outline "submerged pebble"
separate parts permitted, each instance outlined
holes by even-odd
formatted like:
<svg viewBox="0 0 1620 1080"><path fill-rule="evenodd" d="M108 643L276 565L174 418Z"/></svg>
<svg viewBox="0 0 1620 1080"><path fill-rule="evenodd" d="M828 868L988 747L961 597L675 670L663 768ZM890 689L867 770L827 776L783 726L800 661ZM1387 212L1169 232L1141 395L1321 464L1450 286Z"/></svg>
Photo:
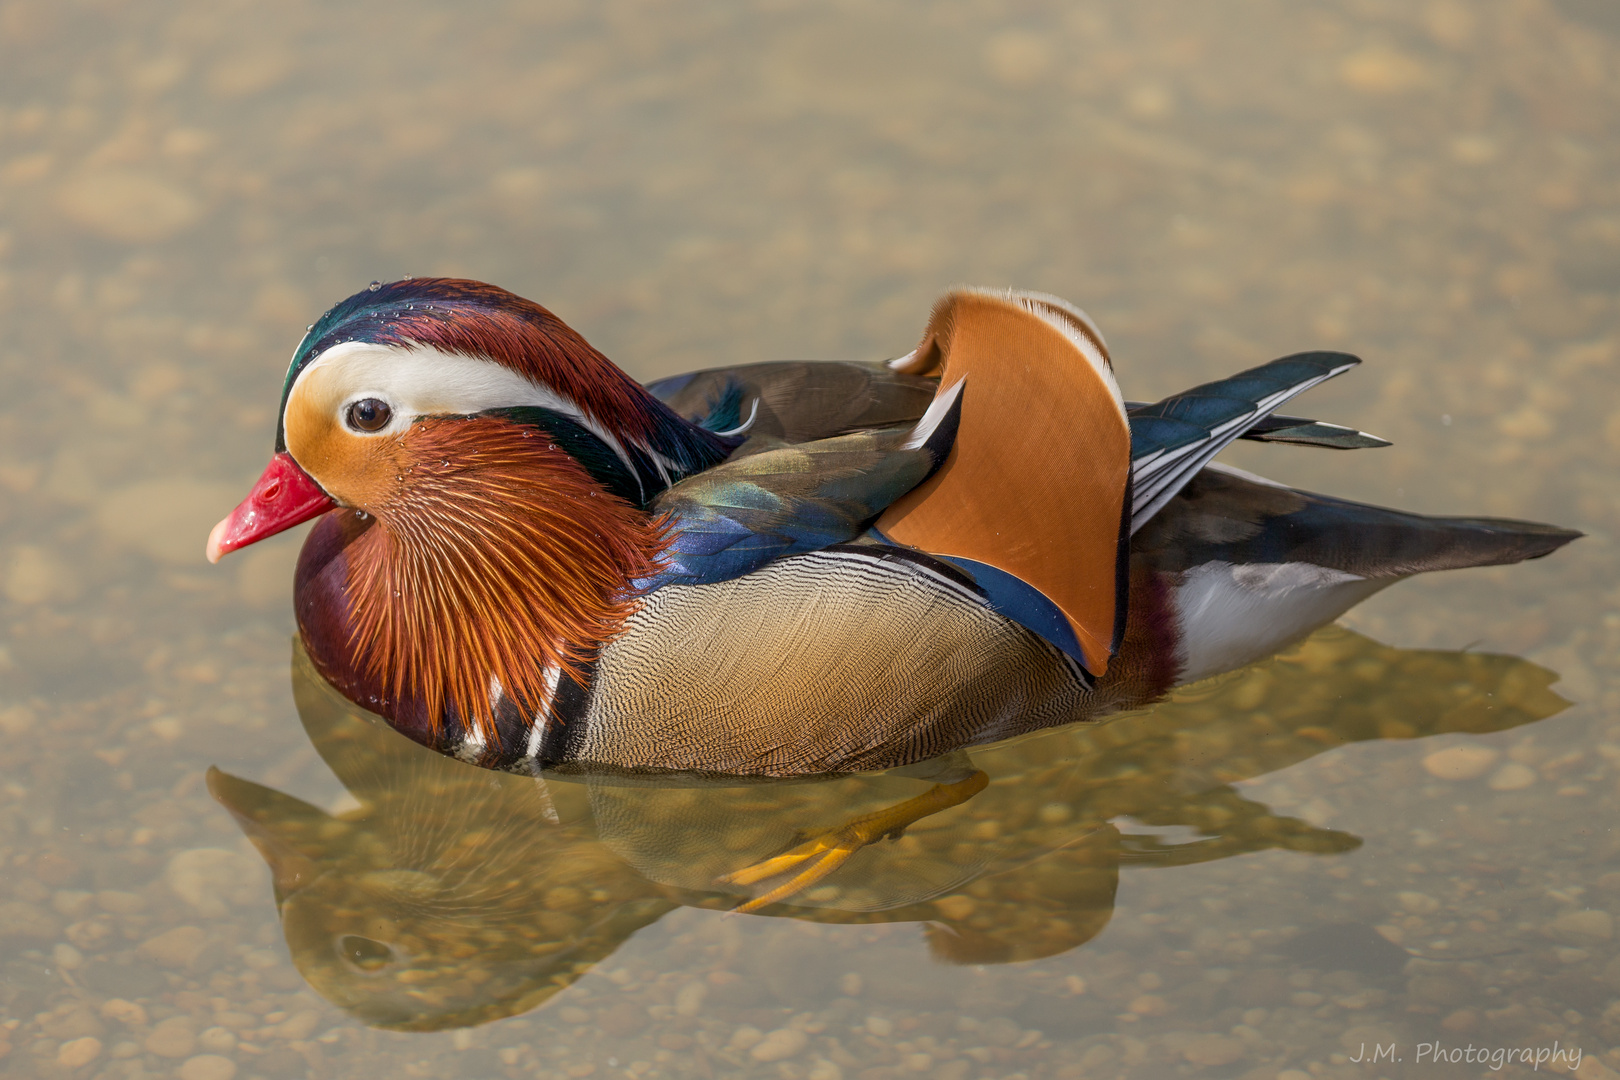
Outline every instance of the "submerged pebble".
<svg viewBox="0 0 1620 1080"><path fill-rule="evenodd" d="M763 1038L751 1047L750 1056L761 1062L773 1062L787 1059L800 1053L808 1043L808 1036L802 1030L792 1029L778 1029L765 1034Z"/></svg>
<svg viewBox="0 0 1620 1080"><path fill-rule="evenodd" d="M202 1054L187 1059L179 1068L176 1074L180 1080L231 1080L237 1074L237 1064L229 1058L215 1054Z"/></svg>
<svg viewBox="0 0 1620 1080"><path fill-rule="evenodd" d="M1510 762L1493 773L1488 782L1488 786L1494 791L1517 791L1529 787L1537 781L1537 775L1533 770L1521 763Z"/></svg>
<svg viewBox="0 0 1620 1080"><path fill-rule="evenodd" d="M56 1056L57 1064L70 1069L75 1069L88 1064L100 1056L103 1046L99 1039L87 1036L65 1042L58 1048Z"/></svg>
<svg viewBox="0 0 1620 1080"><path fill-rule="evenodd" d="M1439 779L1457 781L1474 779L1484 774L1500 757L1500 752L1492 748L1474 745L1458 745L1439 750L1422 758L1423 767L1431 775Z"/></svg>
<svg viewBox="0 0 1620 1080"><path fill-rule="evenodd" d="M195 1024L188 1016L174 1016L157 1023L144 1041L144 1048L149 1053L168 1058L185 1058L192 1054L196 1044Z"/></svg>
<svg viewBox="0 0 1620 1080"><path fill-rule="evenodd" d="M1613 918L1607 911L1589 909L1565 913L1553 920L1547 927L1549 933L1577 944L1605 942L1613 938Z"/></svg>

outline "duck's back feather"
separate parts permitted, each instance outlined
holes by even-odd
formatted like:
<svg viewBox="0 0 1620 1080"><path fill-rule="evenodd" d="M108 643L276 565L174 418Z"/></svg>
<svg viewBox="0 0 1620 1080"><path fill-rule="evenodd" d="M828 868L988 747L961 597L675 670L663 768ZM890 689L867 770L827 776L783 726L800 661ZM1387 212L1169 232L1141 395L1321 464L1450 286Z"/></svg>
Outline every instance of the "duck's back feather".
<svg viewBox="0 0 1620 1080"><path fill-rule="evenodd" d="M646 389L683 417L695 423L710 423L719 431L747 424L746 433L797 444L870 429L908 427L919 420L936 394L936 379L896 372L883 363L829 362L768 362L708 370L674 376L649 383Z"/></svg>
<svg viewBox="0 0 1620 1080"><path fill-rule="evenodd" d="M938 378L898 372L883 362L834 361L816 362L764 362L686 373L649 382L646 389L686 419L718 431L746 425L747 435L762 435L792 443L835 436L861 430L910 425L920 419L938 389ZM1241 434L1239 439L1341 449L1387 447L1388 440L1345 426L1303 417L1272 413ZM1154 411L1161 403L1126 401L1127 414L1133 418Z"/></svg>

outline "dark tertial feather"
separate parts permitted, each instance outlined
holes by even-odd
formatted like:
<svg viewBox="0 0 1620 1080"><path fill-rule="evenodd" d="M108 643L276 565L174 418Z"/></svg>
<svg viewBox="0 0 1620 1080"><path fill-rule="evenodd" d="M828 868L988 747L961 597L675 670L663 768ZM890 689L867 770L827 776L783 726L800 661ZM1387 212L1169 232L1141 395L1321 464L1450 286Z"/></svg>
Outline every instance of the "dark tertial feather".
<svg viewBox="0 0 1620 1080"><path fill-rule="evenodd" d="M1423 572L1512 563L1544 556L1583 534L1576 531L1538 523L1501 519L1422 516L1290 489L1251 478L1235 470L1213 467L1204 469L1135 537L1134 550L1151 558L1157 570L1179 571L1216 561L1235 565L1303 563L1372 579L1402 577Z"/></svg>
<svg viewBox="0 0 1620 1080"><path fill-rule="evenodd" d="M1287 418L1271 416L1241 437L1251 441L1284 443L1342 450L1376 448L1392 445L1390 441L1374 435L1343 426L1313 421L1272 424L1266 422Z"/></svg>
<svg viewBox="0 0 1620 1080"><path fill-rule="evenodd" d="M929 476L949 447L903 448L911 429L893 428L782 447L736 458L675 485L652 503L651 511L668 515L670 540L663 572L637 583L644 592L670 584L710 583L732 579L787 555L813 551L855 539L878 513Z"/></svg>
<svg viewBox="0 0 1620 1080"><path fill-rule="evenodd" d="M1140 529L1206 462L1293 396L1360 363L1353 355L1331 352L1311 352L1291 355L1215 382L1200 386L1130 412L1133 489L1132 532Z"/></svg>
<svg viewBox="0 0 1620 1080"><path fill-rule="evenodd" d="M745 434L798 443L860 431L915 423L923 414L939 389L936 379L895 373L882 363L842 362L768 362L680 375L649 383L647 389L682 417L715 430L727 430L753 419Z"/></svg>
<svg viewBox="0 0 1620 1080"><path fill-rule="evenodd" d="M1377 448L1392 445L1389 440L1352 428L1302 417L1273 413L1264 417L1247 430L1241 438L1264 442L1283 442L1337 449Z"/></svg>
<svg viewBox="0 0 1620 1080"><path fill-rule="evenodd" d="M1303 384L1308 384L1360 362L1349 354L1319 352L1296 354L1171 396L1130 413L1134 433L1140 427L1144 437L1132 448L1135 458L1153 450L1172 451L1188 445L1200 443L1229 424L1264 408L1262 403Z"/></svg>
<svg viewBox="0 0 1620 1080"><path fill-rule="evenodd" d="M1273 413L1262 418L1238 437L1245 440L1264 442L1282 442L1336 449L1376 448L1391 445L1388 440L1355 429L1302 417ZM1158 403L1126 401L1127 414L1134 417L1156 408ZM1133 457L1141 456L1150 448L1144 445L1139 448L1133 447Z"/></svg>

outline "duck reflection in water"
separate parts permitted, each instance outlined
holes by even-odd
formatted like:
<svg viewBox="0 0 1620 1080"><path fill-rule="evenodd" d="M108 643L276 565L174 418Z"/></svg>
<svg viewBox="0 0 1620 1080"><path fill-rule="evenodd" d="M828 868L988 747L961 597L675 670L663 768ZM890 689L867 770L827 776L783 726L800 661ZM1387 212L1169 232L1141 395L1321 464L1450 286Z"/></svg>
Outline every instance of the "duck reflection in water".
<svg viewBox="0 0 1620 1080"><path fill-rule="evenodd" d="M679 906L729 910L751 891L725 878L738 865L765 860L855 812L892 805L964 765L951 758L895 771L776 782L590 773L536 778L475 768L418 746L339 696L314 671L298 646L292 674L299 713L315 748L359 804L338 814L214 769L208 784L267 860L292 960L318 993L367 1024L406 1030L434 1030L482 1023L530 1010L567 987L636 932ZM1275 660L1178 690L1160 705L1098 725L1072 725L974 751L974 763L990 780L976 799L918 821L893 841L865 846L824 881L761 913L825 923L915 922L941 962L975 964L1033 960L1077 948L1098 934L1110 920L1120 867L1173 867L1274 848L1329 856L1359 847L1359 838L1270 811L1232 786L1355 741L1505 730L1552 715L1568 704L1549 689L1556 674L1508 655L1390 649L1342 628L1328 628ZM1159 829L1161 834L1121 833L1122 817ZM1176 843L1166 829L1193 837Z"/></svg>

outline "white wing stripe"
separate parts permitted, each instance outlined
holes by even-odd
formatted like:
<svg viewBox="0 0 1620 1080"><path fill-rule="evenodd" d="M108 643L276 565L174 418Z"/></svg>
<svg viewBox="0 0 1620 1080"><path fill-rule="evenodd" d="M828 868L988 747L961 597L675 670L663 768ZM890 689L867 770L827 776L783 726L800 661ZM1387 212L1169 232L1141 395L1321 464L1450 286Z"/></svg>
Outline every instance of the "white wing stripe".
<svg viewBox="0 0 1620 1080"><path fill-rule="evenodd" d="M1137 531L1180 490L1191 477L1225 447L1291 398L1351 368L1354 364L1346 364L1267 396L1256 403L1253 411L1217 426L1204 441L1169 451L1156 451L1132 462L1133 489L1132 534Z"/></svg>

